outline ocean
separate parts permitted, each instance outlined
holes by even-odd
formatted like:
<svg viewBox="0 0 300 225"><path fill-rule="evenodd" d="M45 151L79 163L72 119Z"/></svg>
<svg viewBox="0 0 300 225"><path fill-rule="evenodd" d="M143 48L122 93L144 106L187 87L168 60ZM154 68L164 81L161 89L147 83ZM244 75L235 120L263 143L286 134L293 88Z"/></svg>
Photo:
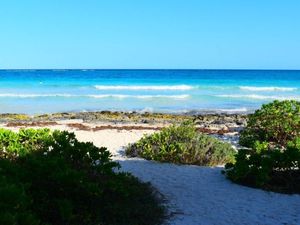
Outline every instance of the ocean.
<svg viewBox="0 0 300 225"><path fill-rule="evenodd" d="M300 71L284 70L0 70L0 113L17 113L38 114L42 113L96 111L108 110L115 111L157 112L176 113L195 113L212 112L245 113L252 112L263 104L274 100L293 99L300 100Z"/></svg>

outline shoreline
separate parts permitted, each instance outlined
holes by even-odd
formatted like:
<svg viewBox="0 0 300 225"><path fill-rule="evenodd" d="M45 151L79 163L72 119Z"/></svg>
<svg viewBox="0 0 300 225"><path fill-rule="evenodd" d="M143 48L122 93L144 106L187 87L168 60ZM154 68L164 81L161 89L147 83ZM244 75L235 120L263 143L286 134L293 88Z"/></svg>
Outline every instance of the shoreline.
<svg viewBox="0 0 300 225"><path fill-rule="evenodd" d="M24 114L0 114L0 127L9 129L32 128L40 128L63 129L75 132L85 132L96 133L101 131L114 132L123 132L127 131L133 133L156 132L164 128L173 124L178 124L188 120L193 121L198 131L215 137L223 141L228 142L236 148L240 147L238 144L240 130L241 131L247 123L247 115L243 114L227 114L223 113L219 114L209 114L195 115L175 114L151 113L121 112L101 111L98 112L59 113L36 115L32 116Z"/></svg>
<svg viewBox="0 0 300 225"><path fill-rule="evenodd" d="M232 132L239 132L247 123L247 114L231 114L221 113L192 115L180 114L148 113L126 112L100 111L98 112L88 112L66 113L40 114L35 115L21 114L9 114L11 113L0 114L0 123L10 127L39 127L59 125L61 123L69 125L69 127L77 128L79 130L85 130L110 129L114 129L115 126L120 126L128 130L137 127L143 128L144 127L152 127L153 129L160 128L174 124L179 124L185 121L193 121L199 130L205 133L217 133L222 134Z"/></svg>
<svg viewBox="0 0 300 225"><path fill-rule="evenodd" d="M201 118L207 121L209 120L218 119L239 121L246 120L246 117L251 113L238 113L216 112L207 111L201 113L197 112L181 113L163 113L155 112L117 111L110 111L106 110L104 111L78 112L63 112L40 114L11 113L0 113L0 122L23 121L45 121L68 120L75 119L82 120L85 122L106 121L109 122L119 122L123 123L130 122L152 123L159 122L180 122L184 120L193 120Z"/></svg>

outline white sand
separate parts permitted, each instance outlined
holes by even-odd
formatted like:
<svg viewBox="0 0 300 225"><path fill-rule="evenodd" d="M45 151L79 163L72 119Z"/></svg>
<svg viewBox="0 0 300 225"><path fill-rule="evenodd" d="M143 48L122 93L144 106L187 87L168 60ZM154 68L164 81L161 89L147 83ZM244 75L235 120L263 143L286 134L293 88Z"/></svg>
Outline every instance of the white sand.
<svg viewBox="0 0 300 225"><path fill-rule="evenodd" d="M226 179L221 173L222 168L216 168L193 166L182 166L164 163L159 163L135 158L129 159L124 156L123 147L130 143L135 142L145 134L151 133L154 131L128 131L104 130L95 132L85 131L78 131L68 128L68 130L75 131L77 138L82 141L92 141L97 147L105 146L112 152L114 159L118 160L122 166L122 170L130 172L145 182L149 182L163 194L167 198L170 211L173 215L167 224L178 225L236 225L251 224L272 225L282 224L289 225L300 225L300 195L289 195L273 193L246 187L235 184ZM66 129L66 126L57 126L52 128Z"/></svg>

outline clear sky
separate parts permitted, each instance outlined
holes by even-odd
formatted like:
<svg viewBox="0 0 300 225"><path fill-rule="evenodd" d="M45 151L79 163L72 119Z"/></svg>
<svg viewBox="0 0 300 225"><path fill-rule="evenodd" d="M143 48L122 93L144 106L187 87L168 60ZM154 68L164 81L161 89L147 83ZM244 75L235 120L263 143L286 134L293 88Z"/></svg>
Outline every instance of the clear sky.
<svg viewBox="0 0 300 225"><path fill-rule="evenodd" d="M227 69L231 68L242 69L300 69L300 0L205 0L69 0L0 0L0 68L35 68L156 68L172 68Z"/></svg>

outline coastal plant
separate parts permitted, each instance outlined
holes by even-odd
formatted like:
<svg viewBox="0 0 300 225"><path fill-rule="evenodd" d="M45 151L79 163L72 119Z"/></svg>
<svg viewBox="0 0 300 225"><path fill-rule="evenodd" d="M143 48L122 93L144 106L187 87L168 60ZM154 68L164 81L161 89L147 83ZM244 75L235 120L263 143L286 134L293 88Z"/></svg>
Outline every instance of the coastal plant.
<svg viewBox="0 0 300 225"><path fill-rule="evenodd" d="M236 162L226 164L225 168L225 172L228 178L234 182L253 187L261 188L267 190L286 193L300 193L300 149L290 143L284 151L278 148L268 149L263 151L254 149L241 149L236 156Z"/></svg>
<svg viewBox="0 0 300 225"><path fill-rule="evenodd" d="M30 152L34 150L40 150L49 147L50 143L50 138L52 137L49 129L40 129L36 130L32 129L20 129L19 133L16 133L10 130L5 129L1 128L0 131L0 156L3 158L13 158L25 155Z"/></svg>
<svg viewBox="0 0 300 225"><path fill-rule="evenodd" d="M127 173L119 173L115 171L121 165L112 161L109 151L105 148L99 148L90 143L79 142L75 137L74 133L63 131L51 131L47 129L27 129L21 130L17 133L1 128L0 133L0 224L35 225L61 225L66 224L75 225L84 224L88 225L105 224L113 225L130 224L136 225L143 224L159 224L163 220L164 210L149 184L141 183L138 179Z"/></svg>
<svg viewBox="0 0 300 225"><path fill-rule="evenodd" d="M212 166L226 164L224 163L233 162L235 151L229 143L222 142L213 137L204 134L197 131L196 127L190 122L185 122L180 125L173 125L163 129L159 132L151 135L145 136L137 142L128 146L126 149L126 155L133 157L138 156L150 160L154 160L162 162L168 162L182 164L188 164Z"/></svg>
<svg viewBox="0 0 300 225"><path fill-rule="evenodd" d="M256 187L277 192L292 193L300 193L300 102L292 100L290 101L277 101L264 105L252 115L249 116L249 121L244 131L241 133L240 144L248 148L239 150L235 157L235 163L230 163L226 164L224 172L228 178L234 182L249 186Z"/></svg>
<svg viewBox="0 0 300 225"><path fill-rule="evenodd" d="M264 104L258 111L257 109L253 115L249 115L249 119L246 128L242 132L240 136L240 145L251 148L259 142L261 143L264 142L270 145L275 145L281 147L286 146L288 142L294 140L295 138L300 136L300 102L294 100L290 100L280 101L275 100L274 102L268 104Z"/></svg>

